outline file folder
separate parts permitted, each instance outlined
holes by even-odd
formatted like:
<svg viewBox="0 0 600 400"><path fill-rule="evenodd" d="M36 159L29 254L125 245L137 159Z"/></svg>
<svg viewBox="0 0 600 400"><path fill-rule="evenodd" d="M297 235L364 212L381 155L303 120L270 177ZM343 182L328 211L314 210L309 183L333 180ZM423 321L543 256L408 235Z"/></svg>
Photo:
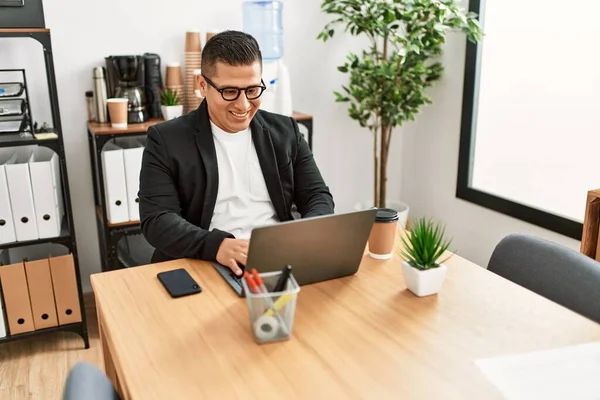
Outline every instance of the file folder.
<svg viewBox="0 0 600 400"><path fill-rule="evenodd" d="M12 152L5 151L0 154L0 244L16 242L16 238L15 227L12 212L5 169L5 165L11 157L14 157Z"/></svg>
<svg viewBox="0 0 600 400"><path fill-rule="evenodd" d="M50 267L48 259L43 259L34 261L25 261L25 269L31 304L34 326L36 330L57 326L58 324L53 287L50 271Z"/></svg>
<svg viewBox="0 0 600 400"><path fill-rule="evenodd" d="M105 146L101 153L104 184L107 218L109 223L120 223L129 221L129 214L124 160L123 149L113 142L108 142Z"/></svg>
<svg viewBox="0 0 600 400"><path fill-rule="evenodd" d="M139 138L128 138L115 141L123 150L125 176L126 180L126 186L128 203L129 221L136 221L140 219L139 210L139 201L138 197L139 187L139 179L144 148L144 144Z"/></svg>
<svg viewBox="0 0 600 400"><path fill-rule="evenodd" d="M76 278L73 256L70 253L69 255L53 257L49 258L50 269L57 313L59 326L78 322L82 320L79 304L79 295Z"/></svg>
<svg viewBox="0 0 600 400"><path fill-rule="evenodd" d="M23 262L14 264L2 266L0 268L0 280L2 287L7 320L10 333L12 335L33 331L34 325L25 270Z"/></svg>
<svg viewBox="0 0 600 400"><path fill-rule="evenodd" d="M38 234L29 167L29 161L32 150L28 150L18 149L15 154L5 165L5 169L11 206L15 228L16 237L17 241L25 241L38 239Z"/></svg>
<svg viewBox="0 0 600 400"><path fill-rule="evenodd" d="M62 195L62 188L58 154L46 147L37 147L32 153L29 162L29 166L36 219L38 234L39 238L51 238L60 236L62 220L64 215L64 207Z"/></svg>

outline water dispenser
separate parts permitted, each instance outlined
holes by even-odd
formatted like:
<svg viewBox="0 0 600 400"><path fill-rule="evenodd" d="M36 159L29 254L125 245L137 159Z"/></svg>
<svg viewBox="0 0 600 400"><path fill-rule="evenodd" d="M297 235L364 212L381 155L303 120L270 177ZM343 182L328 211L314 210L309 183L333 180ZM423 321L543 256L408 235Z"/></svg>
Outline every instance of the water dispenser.
<svg viewBox="0 0 600 400"><path fill-rule="evenodd" d="M263 79L267 87L262 96L261 109L280 114L292 116L291 84L288 69L283 60L284 51L283 38L283 2L279 0L248 0L243 3L243 31L253 36L258 42L263 58Z"/></svg>

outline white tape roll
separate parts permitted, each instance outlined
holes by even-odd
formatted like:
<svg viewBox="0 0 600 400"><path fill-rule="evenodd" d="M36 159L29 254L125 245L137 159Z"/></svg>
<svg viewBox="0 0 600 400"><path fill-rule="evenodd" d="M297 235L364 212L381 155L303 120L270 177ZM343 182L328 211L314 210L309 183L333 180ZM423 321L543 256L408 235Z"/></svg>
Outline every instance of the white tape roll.
<svg viewBox="0 0 600 400"><path fill-rule="evenodd" d="M254 324L254 329L256 337L260 340L271 340L277 337L280 328L279 323L275 317L269 316L264 316L259 317Z"/></svg>

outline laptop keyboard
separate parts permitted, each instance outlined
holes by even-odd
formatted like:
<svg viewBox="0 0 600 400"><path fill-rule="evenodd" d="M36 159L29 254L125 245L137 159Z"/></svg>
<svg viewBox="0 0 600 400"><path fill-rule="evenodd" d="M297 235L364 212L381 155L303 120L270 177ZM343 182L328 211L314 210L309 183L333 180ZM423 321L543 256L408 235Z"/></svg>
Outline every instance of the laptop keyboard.
<svg viewBox="0 0 600 400"><path fill-rule="evenodd" d="M242 277L239 277L237 276L232 272L230 275L233 281L237 283L240 286L238 287L243 287L241 281Z"/></svg>
<svg viewBox="0 0 600 400"><path fill-rule="evenodd" d="M223 265L217 262L212 262L212 264L219 273L233 289L239 296L243 296L243 288L241 280L243 277L243 275L238 277L232 272L230 268ZM240 267L244 270L243 266L240 265Z"/></svg>

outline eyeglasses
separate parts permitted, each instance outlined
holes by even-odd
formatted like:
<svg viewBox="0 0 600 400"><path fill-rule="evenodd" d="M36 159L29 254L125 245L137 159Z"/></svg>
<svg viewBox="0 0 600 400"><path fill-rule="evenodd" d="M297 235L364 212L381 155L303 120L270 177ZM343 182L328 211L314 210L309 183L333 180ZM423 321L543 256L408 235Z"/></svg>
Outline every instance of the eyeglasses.
<svg viewBox="0 0 600 400"><path fill-rule="evenodd" d="M237 100L240 95L241 91L244 91L247 99L252 100L259 98L266 89L266 87L263 80L261 78L261 85L251 86L244 88L229 87L219 88L209 79L206 76L202 75L208 84L220 93L223 99L227 101L233 101Z"/></svg>

